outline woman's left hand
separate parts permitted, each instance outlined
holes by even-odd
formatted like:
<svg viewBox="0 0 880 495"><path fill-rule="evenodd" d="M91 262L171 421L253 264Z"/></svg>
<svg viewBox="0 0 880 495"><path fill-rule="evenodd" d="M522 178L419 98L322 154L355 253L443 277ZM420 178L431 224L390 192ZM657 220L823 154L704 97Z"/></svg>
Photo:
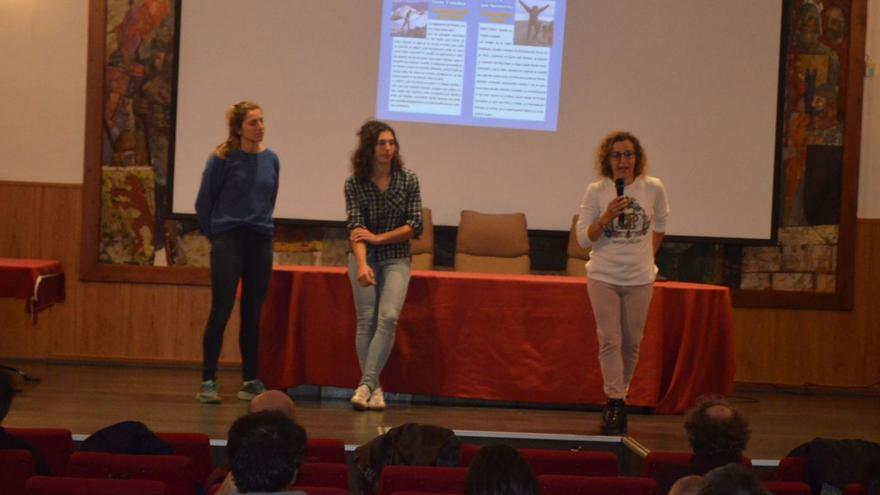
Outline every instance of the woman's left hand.
<svg viewBox="0 0 880 495"><path fill-rule="evenodd" d="M374 234L365 228L355 228L350 231L350 240L352 243L357 242L364 242L368 244L378 244L378 236Z"/></svg>

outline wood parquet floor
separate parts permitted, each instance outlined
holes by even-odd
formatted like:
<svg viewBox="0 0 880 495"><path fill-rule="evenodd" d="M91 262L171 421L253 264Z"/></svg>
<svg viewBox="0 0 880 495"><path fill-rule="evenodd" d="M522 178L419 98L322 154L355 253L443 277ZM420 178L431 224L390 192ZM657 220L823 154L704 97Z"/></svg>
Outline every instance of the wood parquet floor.
<svg viewBox="0 0 880 495"><path fill-rule="evenodd" d="M116 422L133 419L145 422L153 431L204 432L214 439L225 439L227 429L233 420L246 411L247 404L233 397L239 383L237 371L221 371L218 382L225 401L219 405L202 405L194 397L200 380L196 369L1 361L19 366L42 381L20 383L23 392L17 397L3 425L14 427L60 427L85 435ZM512 408L390 404L385 412L354 412L346 400L298 400L297 419L312 437L342 439L348 444L361 444L375 437L380 428L411 422L437 424L458 430L556 435L597 435L600 413L589 411L522 409ZM876 395L833 395L745 390L741 388L732 400L750 420L753 434L746 454L756 460L778 460L794 447L815 437L856 438L880 442L880 398ZM628 436L647 450L688 451L681 415L630 414Z"/></svg>

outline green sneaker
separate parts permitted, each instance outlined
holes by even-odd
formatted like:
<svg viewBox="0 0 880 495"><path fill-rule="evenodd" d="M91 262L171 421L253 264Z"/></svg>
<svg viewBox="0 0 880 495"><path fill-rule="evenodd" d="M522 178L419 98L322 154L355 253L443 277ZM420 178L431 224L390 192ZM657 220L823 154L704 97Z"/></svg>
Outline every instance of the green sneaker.
<svg viewBox="0 0 880 495"><path fill-rule="evenodd" d="M219 404L221 401L218 391L216 380L206 380L201 383L200 391L196 396L196 398L199 402L209 404Z"/></svg>
<svg viewBox="0 0 880 495"><path fill-rule="evenodd" d="M237 395L238 399L249 401L258 395L266 391L266 386L258 379L242 382L242 386Z"/></svg>

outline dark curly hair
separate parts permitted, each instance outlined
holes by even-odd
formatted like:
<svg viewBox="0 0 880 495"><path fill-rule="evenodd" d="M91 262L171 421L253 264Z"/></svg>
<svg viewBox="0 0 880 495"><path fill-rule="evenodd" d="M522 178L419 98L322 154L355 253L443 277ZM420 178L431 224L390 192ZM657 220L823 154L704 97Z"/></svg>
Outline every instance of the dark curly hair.
<svg viewBox="0 0 880 495"><path fill-rule="evenodd" d="M636 177L644 173L647 167L647 156L639 140L631 133L624 131L614 131L606 136L602 141L599 146L596 153L596 164L599 174L606 177L612 177L613 174L610 163L610 156L614 143L625 141L630 141L633 145L635 153L635 165L633 173Z"/></svg>
<svg viewBox="0 0 880 495"><path fill-rule="evenodd" d="M370 120L363 124L357 133L359 140L358 146L351 156L351 172L359 182L365 182L370 179L377 141L379 136L383 132L388 131L392 133L396 144L394 155L392 158L392 171L401 169L405 166L400 154L400 143L393 128L386 123L376 120Z"/></svg>
<svg viewBox="0 0 880 495"><path fill-rule="evenodd" d="M294 481L304 454L306 439L305 430L280 411L261 411L243 416L236 420L229 429L227 448L230 461L230 468L236 486L240 492L271 492L283 490Z"/></svg>
<svg viewBox="0 0 880 495"><path fill-rule="evenodd" d="M694 453L701 458L732 462L739 462L749 440L751 432L748 422L745 417L723 398L709 398L703 401L686 413L684 426L689 442ZM728 409L730 413L719 417L708 412L712 407L719 407Z"/></svg>
<svg viewBox="0 0 880 495"><path fill-rule="evenodd" d="M466 479L465 490L465 495L540 495L540 490L537 480L530 467L514 448L501 444L493 444L482 447L476 454L469 467Z"/></svg>

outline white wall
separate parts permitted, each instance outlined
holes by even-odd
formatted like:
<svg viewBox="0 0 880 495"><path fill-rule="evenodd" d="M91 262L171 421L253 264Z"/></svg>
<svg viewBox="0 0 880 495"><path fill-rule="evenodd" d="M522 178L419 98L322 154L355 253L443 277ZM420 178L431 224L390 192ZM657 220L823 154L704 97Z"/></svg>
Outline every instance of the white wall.
<svg viewBox="0 0 880 495"><path fill-rule="evenodd" d="M868 0L868 12L866 54L876 63L875 76L864 79L864 92L860 168L858 212L858 218L880 218L880 152L880 0Z"/></svg>
<svg viewBox="0 0 880 495"><path fill-rule="evenodd" d="M4 61L0 81L0 107L6 110L0 122L0 149L4 149L0 167L0 181L81 183L84 136L88 0L1 0L0 5L0 60ZM865 80L858 218L880 218L880 94L880 0L868 0L867 53L878 62L878 75Z"/></svg>
<svg viewBox="0 0 880 495"><path fill-rule="evenodd" d="M86 76L88 0L1 0L0 5L0 103L3 113L0 123L0 147L3 157L0 161L0 180L33 182L82 183Z"/></svg>

